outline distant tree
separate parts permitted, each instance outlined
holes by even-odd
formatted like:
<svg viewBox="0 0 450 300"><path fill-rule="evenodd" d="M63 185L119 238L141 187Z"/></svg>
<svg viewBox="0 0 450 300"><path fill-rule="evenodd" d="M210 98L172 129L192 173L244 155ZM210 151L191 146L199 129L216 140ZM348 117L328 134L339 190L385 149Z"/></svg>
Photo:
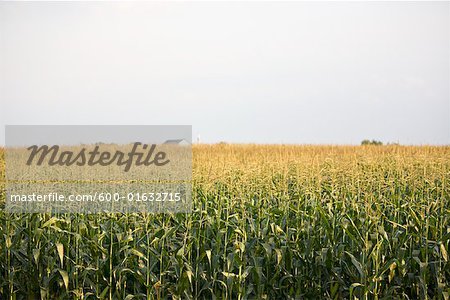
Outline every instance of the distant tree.
<svg viewBox="0 0 450 300"><path fill-rule="evenodd" d="M374 140L370 140L366 139L362 141L361 144L362 145L382 145L384 144L380 141Z"/></svg>

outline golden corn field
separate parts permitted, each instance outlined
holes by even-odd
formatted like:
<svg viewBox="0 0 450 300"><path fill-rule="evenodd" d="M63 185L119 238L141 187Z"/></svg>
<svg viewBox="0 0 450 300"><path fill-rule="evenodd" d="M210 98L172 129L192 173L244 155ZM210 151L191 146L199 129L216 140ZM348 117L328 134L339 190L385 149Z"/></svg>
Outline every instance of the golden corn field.
<svg viewBox="0 0 450 300"><path fill-rule="evenodd" d="M193 212L188 214L100 214L92 215L70 214L7 214L0 209L0 299L449 299L450 291L450 147L366 146L199 145L193 146ZM4 207L5 194L3 178L0 200ZM0 168L2 179L5 171L2 150Z"/></svg>

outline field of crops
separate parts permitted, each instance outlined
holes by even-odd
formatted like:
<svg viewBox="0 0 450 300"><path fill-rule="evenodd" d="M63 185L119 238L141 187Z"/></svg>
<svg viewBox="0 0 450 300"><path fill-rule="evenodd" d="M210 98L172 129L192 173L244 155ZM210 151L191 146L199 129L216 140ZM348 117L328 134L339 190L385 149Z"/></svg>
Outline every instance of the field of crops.
<svg viewBox="0 0 450 300"><path fill-rule="evenodd" d="M0 299L269 299L448 299L450 292L450 147L354 146L334 146L196 145L193 150L193 212L189 214L105 214L89 215L7 214L0 210ZM4 160L1 152L0 173L4 179ZM1 203L5 200L4 184L2 180Z"/></svg>

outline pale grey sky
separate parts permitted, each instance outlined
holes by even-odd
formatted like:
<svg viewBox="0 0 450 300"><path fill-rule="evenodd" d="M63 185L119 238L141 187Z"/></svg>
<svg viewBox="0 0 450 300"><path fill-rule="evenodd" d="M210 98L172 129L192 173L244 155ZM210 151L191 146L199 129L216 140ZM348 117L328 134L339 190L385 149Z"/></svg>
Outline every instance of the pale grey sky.
<svg viewBox="0 0 450 300"><path fill-rule="evenodd" d="M356 144L366 138L409 144L450 144L450 6L448 2L189 2L0 2L0 127L9 124L192 124L194 140L199 133L203 142L311 143ZM0 132L0 145L4 139L3 128Z"/></svg>

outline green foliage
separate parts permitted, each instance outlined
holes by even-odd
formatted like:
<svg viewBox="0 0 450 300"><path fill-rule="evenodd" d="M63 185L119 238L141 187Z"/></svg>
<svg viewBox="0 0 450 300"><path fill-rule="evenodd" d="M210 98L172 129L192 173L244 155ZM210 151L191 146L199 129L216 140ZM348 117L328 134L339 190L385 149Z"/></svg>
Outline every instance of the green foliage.
<svg viewBox="0 0 450 300"><path fill-rule="evenodd" d="M362 141L361 144L362 145L374 145L379 146L384 144L380 141L374 140L368 140L366 139Z"/></svg>
<svg viewBox="0 0 450 300"><path fill-rule="evenodd" d="M450 189L448 184L450 171L449 148L379 148L371 150L352 148L288 147L230 146L205 146L195 149L193 194L194 210L189 214L103 214L91 215L69 214L7 214L0 210L0 299L349 299L447 299L450 292ZM270 159L281 154L273 163ZM1 201L6 198L3 191Z"/></svg>

